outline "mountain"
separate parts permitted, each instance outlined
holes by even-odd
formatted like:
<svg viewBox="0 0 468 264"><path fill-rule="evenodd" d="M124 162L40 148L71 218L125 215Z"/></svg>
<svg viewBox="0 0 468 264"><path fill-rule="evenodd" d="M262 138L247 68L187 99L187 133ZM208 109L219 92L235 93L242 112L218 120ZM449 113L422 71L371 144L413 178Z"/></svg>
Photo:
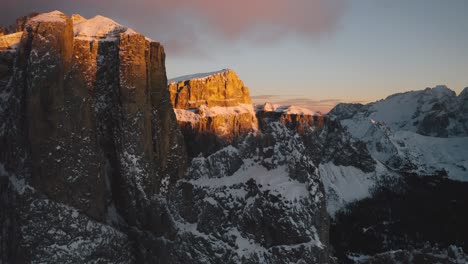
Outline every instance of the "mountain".
<svg viewBox="0 0 468 264"><path fill-rule="evenodd" d="M327 264L329 251L328 238L328 215L326 209L323 185L311 157L301 155L306 149L301 139L296 137L295 129L289 129L285 123L274 121L263 122L251 102L248 89L233 70L226 69L220 71L183 76L170 80L168 85L177 118L186 142L187 151L192 158L186 178L180 182L183 191L174 203L180 205L180 209L174 213L186 231L185 240L179 250L190 251L192 256L201 254L205 259L212 259L215 252L236 263L277 263L302 261ZM203 248L192 248L198 241L203 241ZM194 259L183 259L187 262Z"/></svg>
<svg viewBox="0 0 468 264"><path fill-rule="evenodd" d="M1 254L3 263L28 263L32 261L73 263L95 261L126 263L139 258L135 251L138 232L169 233L164 212L159 209L161 201L157 196L166 192L185 172L185 148L167 92L164 49L160 44L107 18L99 16L91 19L74 20L58 11L37 15L27 21L23 32L2 36L9 41L10 50L2 51L1 56L14 57L5 64L7 69L1 86L0 147L2 194L1 207L7 209L1 218L2 233Z"/></svg>
<svg viewBox="0 0 468 264"><path fill-rule="evenodd" d="M258 130L258 123L248 89L233 70L227 69L217 71L197 74L175 78L168 81L168 87L179 125L185 137L189 156L194 157L200 154L211 154L222 147L230 144L238 138Z"/></svg>
<svg viewBox="0 0 468 264"><path fill-rule="evenodd" d="M336 251L335 256L345 263L467 263L467 257L465 253L468 249L468 231L463 223L468 220L468 216L463 208L468 205L468 196L466 192L468 176L468 137L466 128L467 88L457 95L445 86L438 87L392 95L383 100L364 105L360 104L338 104L329 114L330 118L340 123L355 140L363 142L373 160L388 171L384 174L375 170L379 176L371 181L369 195L350 202L335 212L330 231L330 241ZM348 182L353 170L346 169L344 181ZM321 173L322 178L327 180L326 174Z"/></svg>
<svg viewBox="0 0 468 264"><path fill-rule="evenodd" d="M328 116L295 106L280 106L267 103L254 107L259 129L246 135L232 134L233 140L225 143L229 146L215 148L219 152L209 153L192 159L186 179L203 197L230 211L236 211L228 202L219 199L239 192L238 188L225 188L242 182L248 187L253 181L258 188L276 193L281 191L271 186L282 186L282 180L275 180L281 174L289 175L293 180L302 178L303 164L309 164L308 174L319 182L319 189L325 200L327 214L331 216L330 228L326 217L321 221L314 221L313 226L317 230L330 229L330 234L320 232L319 239L323 245L329 235L330 243L326 248L337 258L338 263L371 263L385 261L393 263L415 259L424 263L436 263L440 262L455 263L468 260L463 251L467 247L463 238L467 231L461 223L467 216L462 209L468 197L463 194L464 183L453 181L457 174L449 174L450 179L443 177L444 173L435 167L450 169L450 162L466 161L463 150L458 146L466 146L466 138L451 134L449 138L439 134L435 136L422 136L415 127L400 132L426 138L426 142L409 139L407 145L390 140L391 147L380 142L388 139L392 132L385 124L396 119L360 119L361 112L373 105L338 105ZM206 99L202 99L196 109L218 109L210 112L210 116L234 117L239 112L231 106L217 106L209 107ZM218 232L225 233L239 220L225 219L212 227L225 226ZM216 73L199 74L179 78L183 82L191 82L211 76ZM455 96L447 105L456 109L464 106L460 100L463 96ZM427 175L426 171L415 171L415 164L433 169L434 178L420 176ZM401 106L382 110L390 116L400 115ZM223 136L204 126L194 133ZM302 226L305 222L297 215L286 210L280 214L290 216ZM441 211L458 216L460 220L454 221L439 215ZM284 171L278 169L284 158L293 160ZM261 262L276 261L278 257L267 254L268 258L255 258ZM401 161L398 166L383 157L397 156ZM456 124L449 127L462 127L462 116L452 118ZM419 110L423 120L428 120L432 114L428 111ZM274 141L276 145L265 150L264 143ZM437 145L428 149L419 150L429 142ZM414 120L409 121L402 118L398 124L412 124ZM202 214L193 218L199 228ZM242 235L249 232L238 225L237 229ZM439 225L445 227L443 232L432 231ZM259 251L267 250L268 246L260 242ZM421 104L436 104L432 98L430 103L418 98ZM436 97L444 101L445 96L436 91ZM183 133L186 138L193 140L192 133ZM178 114L179 123L183 125L184 116ZM354 129L366 130L361 137ZM413 249L394 252L403 246ZM278 213L267 217L282 219ZM435 155L436 150L443 150L443 155ZM427 220L427 214L438 215ZM250 156L255 147L257 156ZM432 206L420 206L429 201ZM290 234L294 230L283 226ZM265 187L273 179L276 183ZM411 211L418 212L417 216L411 215ZM424 160L423 155L433 155ZM419 159L413 154L419 151ZM279 130L284 135L278 138ZM410 152L414 156L403 156ZM327 262L335 260L332 256ZM309 259L314 263L318 259ZM405 146L406 152L400 151ZM447 153L454 153L446 158ZM266 208L261 211L264 216ZM198 202L194 199L195 207Z"/></svg>
<svg viewBox="0 0 468 264"><path fill-rule="evenodd" d="M468 136L468 121L466 117L466 88L458 97L456 93L445 86L437 86L419 91L415 91L392 95L383 100L365 105L340 104L331 111L330 115L342 120L348 119L353 116L355 122L359 118L365 121L371 119L378 121L385 121L385 125L393 130L401 130L413 132L426 136L443 137L464 137ZM363 133L369 125L362 127L360 132L353 130L357 136L362 136L358 133ZM356 124L356 127L361 127L362 124Z"/></svg>
<svg viewBox="0 0 468 264"><path fill-rule="evenodd" d="M231 69L189 75L167 80L164 49L162 45L106 17L98 16L88 19L76 14L70 17L58 11L19 18L13 30L0 38L0 263L327 263L463 263L468 261L467 194L466 170L468 166L466 117L468 88L458 95L444 87L398 94L370 104L340 104L326 115L296 106L252 105L248 89L238 75Z"/></svg>
<svg viewBox="0 0 468 264"><path fill-rule="evenodd" d="M424 90L392 95L383 100L365 105L347 104L340 104L330 111L330 117L340 121L354 137L366 143L368 149L374 158L394 170L405 172L412 172L421 175L434 175L443 174L452 179L466 181L468 180L468 153L467 148L468 136L467 87L458 96L451 90L444 86L438 86L434 88L428 88Z"/></svg>
<svg viewBox="0 0 468 264"><path fill-rule="evenodd" d="M218 263L225 260L236 263L328 262L330 250L328 240L329 223L323 184L311 157L300 155L306 151L302 140L281 122L268 122L259 131L257 117L247 89L233 71L227 70L194 79L177 82L177 97L167 85L164 50L161 45L132 30L102 16L86 19L78 15L69 17L58 11L36 15L27 21L22 32L1 37L7 47L1 50L3 71L1 86L0 172L1 240L0 254L3 263L57 262L64 263ZM204 146L213 143L199 140L204 133L223 143L205 151ZM195 139L195 146L188 144L191 134ZM171 102L181 108L173 109ZM188 122L182 118L190 114Z"/></svg>

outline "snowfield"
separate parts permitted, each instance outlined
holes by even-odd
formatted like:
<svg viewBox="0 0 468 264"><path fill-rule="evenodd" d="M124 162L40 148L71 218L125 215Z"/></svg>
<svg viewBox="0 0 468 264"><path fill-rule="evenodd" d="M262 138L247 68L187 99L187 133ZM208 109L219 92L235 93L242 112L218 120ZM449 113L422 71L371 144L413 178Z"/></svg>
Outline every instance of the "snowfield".
<svg viewBox="0 0 468 264"><path fill-rule="evenodd" d="M224 73L229 71L229 69L222 69L222 70L204 73L200 73L182 76L174 78L168 80L168 84L182 82L182 81L193 80L201 80L217 74Z"/></svg>

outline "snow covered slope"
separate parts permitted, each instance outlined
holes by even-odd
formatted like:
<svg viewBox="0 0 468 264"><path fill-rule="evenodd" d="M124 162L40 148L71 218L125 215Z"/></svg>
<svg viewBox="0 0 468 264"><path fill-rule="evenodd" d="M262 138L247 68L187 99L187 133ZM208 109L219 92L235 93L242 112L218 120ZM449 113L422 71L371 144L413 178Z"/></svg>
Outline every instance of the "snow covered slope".
<svg viewBox="0 0 468 264"><path fill-rule="evenodd" d="M220 259L229 259L236 263L326 263L328 248L328 225L323 186L316 169L310 157L302 155L305 151L305 147L295 133L279 122L271 122L261 136L249 136L235 146L228 146L206 157L197 157L192 160L186 179L179 181L180 187L175 196L171 197L172 211L178 234L177 240L169 244L173 249L180 263L218 263L210 260L214 254Z"/></svg>
<svg viewBox="0 0 468 264"><path fill-rule="evenodd" d="M107 40L109 41L116 40L120 33L131 34L137 34L134 30L123 26L111 19L103 16L98 15L90 19L86 19L80 16L80 17L75 16L73 20L75 37L79 39L92 40L100 40L102 41Z"/></svg>
<svg viewBox="0 0 468 264"><path fill-rule="evenodd" d="M395 94L387 97L386 99L364 105L354 104L341 104L330 111L330 116L343 120L353 134L359 138L365 133L372 124L370 120L384 123L389 128L394 131L400 130L409 131L428 136L445 137L459 137L468 136L468 125L466 92L463 92L458 96L451 90L445 86L438 86L424 90Z"/></svg>
<svg viewBox="0 0 468 264"><path fill-rule="evenodd" d="M364 141L373 157L395 171L416 173L420 175L445 175L454 180L468 181L468 104L466 88L459 96L445 86L438 86L434 88L428 88L424 90L392 95L383 100L365 105L340 104L330 112L330 116L340 121L347 129L355 139Z"/></svg>

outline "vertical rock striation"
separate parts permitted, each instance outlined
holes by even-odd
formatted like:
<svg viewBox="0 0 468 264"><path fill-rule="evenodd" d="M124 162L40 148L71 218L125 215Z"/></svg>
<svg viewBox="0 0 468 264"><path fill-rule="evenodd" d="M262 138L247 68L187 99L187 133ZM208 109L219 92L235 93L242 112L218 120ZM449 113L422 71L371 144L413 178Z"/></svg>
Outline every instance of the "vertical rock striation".
<svg viewBox="0 0 468 264"><path fill-rule="evenodd" d="M168 221L159 208L157 197L165 194L185 172L185 149L167 91L164 50L161 45L104 17L71 19L59 11L34 16L26 22L14 60L10 60L5 75L10 81L1 86L1 103L0 158L2 179L9 178L2 186L2 202L17 209L18 214L2 222L2 228L23 229L0 254L6 258L19 259L20 253L25 262L32 260L81 262L94 259L99 255L111 262L130 261L136 255L131 244L136 242L127 236L132 228L158 233L166 233ZM75 256L70 248L67 254L58 252L56 246L70 246L70 241L78 236L82 238L75 249L83 252L82 256ZM62 226L55 221L54 214L68 222L72 226ZM112 250L121 251L120 257L112 254ZM105 240L99 243L93 235ZM2 244L9 237L2 235ZM55 231L48 236L40 233ZM92 229L102 229L101 235Z"/></svg>

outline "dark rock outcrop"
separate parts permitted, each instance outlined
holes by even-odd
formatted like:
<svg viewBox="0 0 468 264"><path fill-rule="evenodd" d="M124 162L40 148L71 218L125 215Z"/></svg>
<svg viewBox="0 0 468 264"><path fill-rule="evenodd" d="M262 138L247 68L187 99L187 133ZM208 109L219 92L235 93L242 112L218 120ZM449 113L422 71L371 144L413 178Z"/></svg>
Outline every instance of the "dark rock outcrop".
<svg viewBox="0 0 468 264"><path fill-rule="evenodd" d="M261 129L272 122L279 122L284 125L289 129L296 132L302 138L308 154L317 166L322 163L332 162L336 165L340 166L353 166L360 169L365 172L375 171L375 162L370 155L364 143L360 141L354 141L351 136L339 122L319 113L314 113L309 110L294 106L280 107L268 103L257 107L257 115Z"/></svg>
<svg viewBox="0 0 468 264"><path fill-rule="evenodd" d="M278 122L270 122L257 137L252 134L232 146L228 146L206 157L198 157L193 159L186 179L180 182L180 187L171 200L175 206L173 215L180 229L179 237L173 242L169 243L173 258L182 263L193 262L202 262L215 263L222 259L229 260L228 263L283 263L288 262L329 263L328 228L329 230L328 214L326 210L323 185L313 162L305 153L305 147L294 131L290 130Z"/></svg>
<svg viewBox="0 0 468 264"><path fill-rule="evenodd" d="M22 34L14 64L7 64L10 81L2 87L0 146L1 177L9 182L2 185L2 202L14 207L17 213L2 221L2 230L21 230L12 241L2 235L2 244L9 243L0 254L7 259L61 262L80 262L98 259L111 262L131 262L139 254L133 250L140 244L134 234L130 235L129 230L134 229L160 234L166 232L170 221L159 208L159 200L185 173L185 147L172 108L166 84L164 48L158 43L148 40L143 36L108 19L100 17L78 22L87 24L80 26L62 13L55 11L29 19ZM113 26L99 37L88 34L104 20L106 26ZM82 259L75 255L77 251L82 252Z"/></svg>
<svg viewBox="0 0 468 264"><path fill-rule="evenodd" d="M373 196L353 203L344 211L338 213L332 222L330 239L340 263L465 263L468 259L468 242L466 238L468 234L468 229L465 224L468 218L468 214L465 209L468 203L468 197L466 190L468 183L464 182L453 181L442 177L433 177L410 175L405 175L399 179L389 178L380 183Z"/></svg>

